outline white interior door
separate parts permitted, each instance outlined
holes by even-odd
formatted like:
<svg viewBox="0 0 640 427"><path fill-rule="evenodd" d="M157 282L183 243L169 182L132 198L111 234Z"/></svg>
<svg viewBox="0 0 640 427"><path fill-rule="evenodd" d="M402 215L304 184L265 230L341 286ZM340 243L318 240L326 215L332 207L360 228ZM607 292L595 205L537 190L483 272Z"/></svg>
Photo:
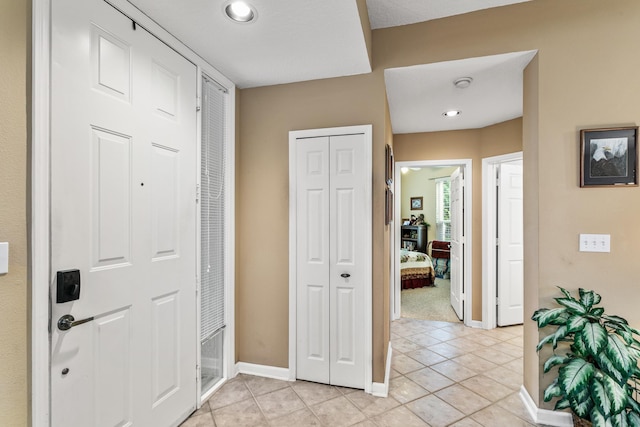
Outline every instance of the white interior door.
<svg viewBox="0 0 640 427"><path fill-rule="evenodd" d="M459 167L451 176L450 193L451 242L450 249L450 302L458 318L462 320L464 311L464 277L463 273L464 235L463 197L463 176Z"/></svg>
<svg viewBox="0 0 640 427"><path fill-rule="evenodd" d="M175 426L196 407L196 354L197 344L195 292L196 203L196 70L194 66L102 0L56 0L52 5L51 259L52 269L51 386L51 414L53 426ZM81 280L79 300L56 303L56 270L79 269ZM57 326L58 319L71 314L76 320L93 319L61 331Z"/></svg>
<svg viewBox="0 0 640 427"><path fill-rule="evenodd" d="M498 181L498 260L497 283L498 307L497 320L498 326L505 326L523 323L523 197L522 162L503 163L499 166Z"/></svg>
<svg viewBox="0 0 640 427"><path fill-rule="evenodd" d="M361 219L371 214L366 211L366 180L371 178L366 173L364 147L366 141L363 134L298 139L297 144L297 256L297 377L301 379L356 388L364 388L365 378L364 341L365 334L364 303L365 286L370 286L365 279L365 257L370 256L361 245L368 230Z"/></svg>

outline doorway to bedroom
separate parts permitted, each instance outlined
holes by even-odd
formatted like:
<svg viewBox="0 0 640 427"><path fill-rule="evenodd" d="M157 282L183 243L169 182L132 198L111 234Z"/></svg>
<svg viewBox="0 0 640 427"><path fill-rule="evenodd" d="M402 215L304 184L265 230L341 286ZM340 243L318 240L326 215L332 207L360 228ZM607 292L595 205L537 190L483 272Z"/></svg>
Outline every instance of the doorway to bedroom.
<svg viewBox="0 0 640 427"><path fill-rule="evenodd" d="M469 241L465 242L465 234L470 237L471 225L469 213L471 200L464 197L464 193L471 194L468 188L471 180L464 181L463 176L471 174L471 160L442 160L438 161L422 161L398 162L395 166L395 196L396 240L394 246L394 270L392 300L393 320L401 317L452 322L460 322L466 317L464 303L469 296L465 294L465 277L471 272L470 253L465 257L471 246Z"/></svg>

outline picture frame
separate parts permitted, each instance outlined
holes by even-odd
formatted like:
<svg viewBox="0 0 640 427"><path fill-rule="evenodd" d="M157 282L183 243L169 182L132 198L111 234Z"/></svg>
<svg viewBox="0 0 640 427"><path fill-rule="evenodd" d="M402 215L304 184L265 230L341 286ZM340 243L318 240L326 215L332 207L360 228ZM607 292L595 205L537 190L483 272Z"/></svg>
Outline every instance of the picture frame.
<svg viewBox="0 0 640 427"><path fill-rule="evenodd" d="M580 129L580 187L632 186L638 186L638 174L637 170L638 160L637 138L638 134L638 126L624 127L589 129Z"/></svg>
<svg viewBox="0 0 640 427"><path fill-rule="evenodd" d="M389 225L393 220L394 215L393 212L394 207L393 204L393 193L389 187L385 188L385 225Z"/></svg>
<svg viewBox="0 0 640 427"><path fill-rule="evenodd" d="M423 208L423 197L411 197L410 200L410 209L413 210L422 210Z"/></svg>
<svg viewBox="0 0 640 427"><path fill-rule="evenodd" d="M393 151L390 145L387 144L385 147L385 181L387 185L393 185Z"/></svg>

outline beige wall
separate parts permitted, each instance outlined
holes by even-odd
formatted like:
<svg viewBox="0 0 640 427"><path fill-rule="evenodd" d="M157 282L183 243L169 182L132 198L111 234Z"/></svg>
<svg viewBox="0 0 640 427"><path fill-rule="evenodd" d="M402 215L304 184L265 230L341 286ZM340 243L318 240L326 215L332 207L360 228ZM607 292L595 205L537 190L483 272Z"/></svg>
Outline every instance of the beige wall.
<svg viewBox="0 0 640 427"><path fill-rule="evenodd" d="M9 273L0 277L0 426L27 426L28 412L27 330L28 320L27 287L27 89L27 70L29 55L30 1L0 0L0 101L0 242L10 242Z"/></svg>
<svg viewBox="0 0 640 427"><path fill-rule="evenodd" d="M374 59L377 67L393 67L538 48L538 56L526 74L524 103L526 108L523 127L525 199L525 329L525 385L536 402L540 401L539 389L549 377L537 378L540 373L532 346L537 332L528 317L537 306L550 306L558 284L574 290L581 286L594 289L602 294L604 307L614 313L627 317L634 326L640 326L640 312L636 308L640 289L634 282L640 271L635 255L640 249L640 231L636 218L640 205L640 188L578 188L579 158L578 130L582 128L636 124L640 115L640 105L636 98L640 88L636 75L640 60L635 43L640 37L640 27L636 24L640 13L640 3L634 0L617 0L605 2L597 0L539 0L410 26L374 31ZM577 247L579 233L611 233L612 251L607 254L580 253Z"/></svg>
<svg viewBox="0 0 640 427"><path fill-rule="evenodd" d="M243 201L263 201L260 205L268 227L258 232L240 232L239 244L247 248L274 248L264 259L240 274L237 285L246 298L247 307L239 305L238 356L245 361L286 366L286 284L288 267L286 257L286 171L286 132L295 129L362 123L374 124L374 196L382 190L384 105L382 70L388 68L533 49L539 49L536 72L529 71L524 103L532 117L524 117L525 167L525 210L536 210L525 215L526 253L533 262L525 273L526 314L539 305L549 305L557 284L573 288L587 286L602 292L606 307L629 318L637 327L640 315L633 307L639 288L631 282L639 273L633 254L640 250L640 228L633 217L640 207L639 188L585 189L578 188L578 130L583 127L631 124L640 116L636 74L640 60L634 42L640 38L640 27L636 25L640 4L635 0L563 0L539 0L417 24L373 31L373 74L241 91L241 157L238 164L243 171L238 195ZM384 368L382 354L383 302L389 295L381 281L374 283L374 379L378 381ZM611 254L578 253L577 237L580 232L609 233L613 237ZM525 363L525 384L536 402L540 399L536 385L539 372L535 355L528 354ZM379 218L374 224L374 265L381 265L384 229ZM454 144L446 149L428 152L428 158L456 158L461 146ZM410 158L400 147L403 136L397 135L394 141L396 160ZM529 354L535 330L527 319L525 343ZM476 159L497 154L503 147L485 151L479 140ZM474 258L474 293L478 294L480 265ZM251 220L249 205L239 212L240 223ZM474 219L479 218L480 200L474 194ZM475 162L473 182L479 182L480 164ZM480 319L479 303L473 302L473 318ZM374 216L383 205L378 198L374 202ZM481 230L477 219L473 229ZM614 216L616 221L602 220ZM481 239L474 237L475 246Z"/></svg>
<svg viewBox="0 0 640 427"><path fill-rule="evenodd" d="M442 132L408 134L399 134L394 136L395 157L396 161L464 159L472 159L472 252L473 256L472 265L472 320L482 320L482 188L482 158L522 151L522 119L519 118L480 129ZM430 227L430 236L435 234L435 227ZM403 193L403 200L411 196Z"/></svg>
<svg viewBox="0 0 640 427"><path fill-rule="evenodd" d="M401 206L401 218L409 219L411 215L417 216L421 214L425 215L425 221L429 224L427 236L428 241L435 240L437 230L436 227L436 178L445 177L450 176L457 167L441 167L435 168L431 167L428 167L417 170L410 170L401 175L401 198L400 202ZM411 210L411 205L410 201L412 197L423 197L423 210Z"/></svg>
<svg viewBox="0 0 640 427"><path fill-rule="evenodd" d="M388 323L384 321L388 307L388 255L388 228L384 224L384 146L388 136L385 130L386 105L384 91L370 89L383 86L380 73L358 76L244 90L240 90L240 139L236 162L240 172L237 184L237 247L239 252L236 290L238 298L236 307L237 349L238 360L247 362L288 368L288 271L288 191L289 187L288 154L288 131L295 130L366 124L373 124L373 159L374 165L373 188L373 245L374 249L373 290L374 329L378 332L373 338L375 372L374 381L382 381L388 334Z"/></svg>

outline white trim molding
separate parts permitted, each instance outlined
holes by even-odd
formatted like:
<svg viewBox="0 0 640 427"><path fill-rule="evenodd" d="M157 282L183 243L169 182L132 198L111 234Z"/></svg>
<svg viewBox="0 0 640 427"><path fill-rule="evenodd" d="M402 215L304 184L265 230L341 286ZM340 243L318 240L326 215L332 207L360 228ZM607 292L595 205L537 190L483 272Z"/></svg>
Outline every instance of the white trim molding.
<svg viewBox="0 0 640 427"><path fill-rule="evenodd" d="M473 262L472 254L473 241L472 218L473 180L472 159L448 159L444 160L428 160L395 162L394 167L394 180L396 191L394 195L394 218L401 218L401 199L402 201L401 169L405 167L410 168L421 168L439 166L459 166L463 172L463 186L465 195L463 204L464 216L464 228L465 232L464 239L464 289L463 296L464 300L463 321L466 326L472 326L476 323L472 319L472 298L473 282L472 268ZM390 285L395 293L392 320L401 318L400 307L400 257L399 252L401 245L401 234L397 228L401 226L401 221L397 221L395 225L396 229L394 246L390 251L391 260L395 265L395 279Z"/></svg>
<svg viewBox="0 0 640 427"><path fill-rule="evenodd" d="M523 403L529 414L535 423L549 426L560 427L571 427L574 425L571 413L567 412L554 411L545 409L539 409L524 386L521 386L519 395Z"/></svg>
<svg viewBox="0 0 640 427"><path fill-rule="evenodd" d="M508 154L495 156L482 159L482 320L482 328L487 329L496 328L497 324L496 305L497 291L496 287L497 275L496 267L497 263L496 250L496 220L497 216L496 207L496 171L501 163L509 162L523 159L523 151Z"/></svg>
<svg viewBox="0 0 640 427"><path fill-rule="evenodd" d="M286 368L277 367L241 362L236 363L236 369L238 373L287 381L295 381L295 378L291 379L290 370Z"/></svg>
<svg viewBox="0 0 640 427"><path fill-rule="evenodd" d="M385 370L384 383L373 383L371 393L373 396L386 398L388 396L390 376L391 365L392 355L393 350L392 347L391 342L389 342Z"/></svg>
<svg viewBox="0 0 640 427"><path fill-rule="evenodd" d="M297 249L296 237L297 229L297 213L296 206L297 202L296 147L296 140L302 137L306 138L337 135L360 134L365 135L365 163L366 173L370 178L372 174L372 148L372 124L341 127L289 131L289 138L289 298L289 380L294 381L297 377L297 283L296 279L297 275L296 265ZM372 392L372 367L373 363L372 344L373 339L372 288L372 233L366 232L360 246L370 254L365 257L364 274L364 283L370 284L366 288L364 294L364 315L365 319L364 356L365 371L364 378L364 390L367 394ZM367 230L372 230L372 207L373 203L372 186L372 179L367 178L365 188L366 212L371 213L364 218L360 218L363 227Z"/></svg>

